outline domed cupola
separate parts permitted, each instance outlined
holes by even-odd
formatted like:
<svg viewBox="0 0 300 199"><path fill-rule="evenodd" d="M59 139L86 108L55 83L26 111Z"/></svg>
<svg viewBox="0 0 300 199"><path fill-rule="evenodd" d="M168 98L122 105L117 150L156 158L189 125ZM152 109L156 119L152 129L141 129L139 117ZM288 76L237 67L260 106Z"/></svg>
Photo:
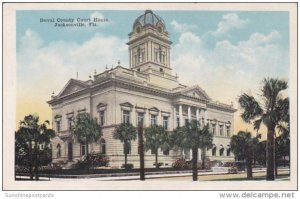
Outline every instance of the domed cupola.
<svg viewBox="0 0 300 199"><path fill-rule="evenodd" d="M152 10L146 10L144 14L138 17L134 22L133 27L133 31L134 31L140 27L151 26L154 28L157 28L160 32L165 31L165 23L163 19L157 15L152 12Z"/></svg>
<svg viewBox="0 0 300 199"><path fill-rule="evenodd" d="M131 33L129 33L129 40L127 44L129 47L129 52L130 68L134 69L141 72L147 73L153 70L162 74L167 74L171 75L170 58L170 46L172 42L169 39L169 34L166 30L166 26L164 20L150 10L146 10L143 15L139 16L133 23L133 29Z"/></svg>

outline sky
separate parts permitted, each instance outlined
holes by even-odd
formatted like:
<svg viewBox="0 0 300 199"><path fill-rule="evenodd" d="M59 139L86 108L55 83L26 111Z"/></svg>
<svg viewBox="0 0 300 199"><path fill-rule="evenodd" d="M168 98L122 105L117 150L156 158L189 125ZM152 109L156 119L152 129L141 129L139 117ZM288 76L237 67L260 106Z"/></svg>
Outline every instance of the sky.
<svg viewBox="0 0 300 199"><path fill-rule="evenodd" d="M186 85L193 85L198 84L213 100L229 104L233 102L235 108L239 109L237 98L244 92L259 97L262 78L269 77L280 78L289 82L289 12L245 11L173 11L152 10L163 19L170 35L170 39L173 43L171 47L171 66L174 74L178 74L180 82ZM37 113L42 120L51 120L51 109L46 101L50 100L52 92L58 94L70 78L76 78L77 74L79 79L86 80L96 70L99 74L107 67L116 66L119 59L123 67L128 67L128 47L126 43L134 21L137 17L143 14L144 10L126 11L109 10L81 11L62 10L58 11L23 11L17 11L16 18L17 80L17 123L30 113ZM94 27L85 22L86 27L54 27L55 23L47 22L41 22L41 19L85 19L94 17L107 20L97 23ZM243 122L240 118L240 109L235 114L235 134L240 130L254 131L252 126Z"/></svg>

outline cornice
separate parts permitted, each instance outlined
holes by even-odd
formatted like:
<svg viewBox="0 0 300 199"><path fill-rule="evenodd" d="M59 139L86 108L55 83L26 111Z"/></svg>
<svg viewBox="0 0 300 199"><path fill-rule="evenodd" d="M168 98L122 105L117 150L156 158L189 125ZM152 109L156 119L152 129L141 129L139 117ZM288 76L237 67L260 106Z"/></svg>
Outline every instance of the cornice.
<svg viewBox="0 0 300 199"><path fill-rule="evenodd" d="M231 107L226 107L222 105L210 103L210 101L208 100L195 97L187 95L185 95L179 92L174 93L171 91L169 92L157 89L158 88L153 88L139 84L137 83L139 82L130 82L125 80L113 78L105 78L105 80L104 81L100 81L94 82L94 84L90 87L62 97L58 99L53 99L47 102L48 104L52 105L56 105L63 102L65 100L71 99L87 93L93 94L91 93L96 92L99 90L109 87L117 87L124 88L130 90L136 91L163 97L173 100L178 98L182 98L190 100L207 104L207 108L211 108L219 110L233 113L237 111L237 110Z"/></svg>
<svg viewBox="0 0 300 199"><path fill-rule="evenodd" d="M173 43L167 39L162 38L158 36L153 33L149 33L151 32L147 33L139 37L133 39L126 43L128 45L129 45L137 41L141 41L140 40L145 38L149 36L151 36L157 39L165 42L169 44L170 45Z"/></svg>
<svg viewBox="0 0 300 199"><path fill-rule="evenodd" d="M227 107L223 105L208 103L207 106L208 108L212 108L218 110L225 111L233 113L237 111L238 110L231 107L227 106L229 107Z"/></svg>

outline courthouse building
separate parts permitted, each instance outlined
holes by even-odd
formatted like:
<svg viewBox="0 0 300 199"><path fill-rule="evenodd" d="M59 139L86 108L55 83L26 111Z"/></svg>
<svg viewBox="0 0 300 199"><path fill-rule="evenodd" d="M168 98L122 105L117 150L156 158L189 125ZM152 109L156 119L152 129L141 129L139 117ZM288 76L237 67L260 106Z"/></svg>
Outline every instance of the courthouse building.
<svg viewBox="0 0 300 199"><path fill-rule="evenodd" d="M139 121L143 121L144 128L154 124L161 125L166 129L171 131L191 120L197 120L202 124L208 123L214 136L213 141L213 148L208 150L206 154L210 160L230 161L234 159L233 155L230 150L230 138L233 132L235 110L232 105L223 104L212 100L199 85L188 86L180 83L177 75L175 75L170 64L171 42L163 19L155 14L150 10L146 10L144 14L138 17L133 24L132 31L129 35L129 40L127 44L129 48L129 67L124 67L119 64L115 68L107 69L99 74L95 74L88 80L70 79L59 94L51 98L48 102L52 109L53 128L57 131L57 136L52 140L53 162L64 161L74 162L85 155L85 147L89 147L89 152L102 153L108 155L111 167L120 167L124 162L124 148L121 142L113 138L113 133L117 124L124 122L129 122L136 126ZM103 129L103 135L98 141L87 146L81 144L72 136L70 129L74 116L84 112L89 113L92 117L96 117ZM176 150L164 151L159 150L159 161L165 166L171 166L176 159L181 158L191 159L191 153L187 151ZM139 168L138 141L131 141L128 159L128 163L133 163L135 168ZM145 151L145 167L153 167L155 156L149 151Z"/></svg>

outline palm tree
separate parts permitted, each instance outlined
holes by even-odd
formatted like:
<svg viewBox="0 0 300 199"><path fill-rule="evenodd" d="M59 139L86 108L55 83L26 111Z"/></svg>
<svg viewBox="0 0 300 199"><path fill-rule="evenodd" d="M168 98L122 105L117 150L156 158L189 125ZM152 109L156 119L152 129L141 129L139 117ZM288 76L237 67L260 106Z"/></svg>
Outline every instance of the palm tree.
<svg viewBox="0 0 300 199"><path fill-rule="evenodd" d="M96 142L102 135L102 129L100 125L98 124L97 119L98 118L93 118L87 113L82 113L77 115L73 125L71 128L71 132L77 139L80 144L85 144L85 154L86 156L89 154L88 145L90 143Z"/></svg>
<svg viewBox="0 0 300 199"><path fill-rule="evenodd" d="M281 107L280 100L283 100L279 94L283 90L287 89L287 82L282 80L271 78L265 78L262 82L263 86L261 91L262 93L262 98L263 98L261 102L257 101L254 97L244 93L239 98L239 103L243 111L241 116L244 121L249 123L253 122L254 128L255 130L259 130L262 122L267 128L267 175L266 180L274 180L275 148L275 129L278 124L283 118L283 114L289 110L288 107L282 106Z"/></svg>
<svg viewBox="0 0 300 199"><path fill-rule="evenodd" d="M145 146L146 150L150 150L154 152L155 154L155 164L156 168L159 168L158 159L158 149L160 148L163 150L170 150L171 147L170 138L168 131L165 130L163 126L154 125L145 129Z"/></svg>
<svg viewBox="0 0 300 199"><path fill-rule="evenodd" d="M250 179L253 177L252 174L252 165L254 156L253 155L255 152L256 147L258 144L258 137L252 138L251 133L250 133L246 131L239 131L237 135L233 135L231 138L230 146L237 160L246 160L247 168L247 178Z"/></svg>
<svg viewBox="0 0 300 199"><path fill-rule="evenodd" d="M127 168L127 156L129 152L129 145L132 140L136 140L137 136L137 131L135 127L132 124L128 123L123 123L117 126L113 135L114 139L119 139L124 145L124 149L125 161L124 168Z"/></svg>
<svg viewBox="0 0 300 199"><path fill-rule="evenodd" d="M197 166L198 156L198 150L199 148L203 150L203 149L212 147L213 140L213 136L211 132L209 131L209 127L210 126L206 125L201 129L200 123L197 121L192 121L187 123L186 124L186 125L182 127L177 128L174 132L172 137L174 145L184 149L192 150L192 164L193 176L193 180L196 181L198 180L198 170Z"/></svg>
<svg viewBox="0 0 300 199"><path fill-rule="evenodd" d="M20 121L20 126L16 134L15 140L17 145L26 143L27 144L26 148L23 149L28 152L28 156L29 160L28 162L29 166L30 178L32 181L33 177L33 171L32 173L33 168L32 167L34 166L35 179L38 180L39 155L39 144L46 144L50 143L50 139L54 137L56 135L55 134L54 130L48 128L49 122L47 119L43 124L39 124L39 116L30 114L30 115L24 117L24 120Z"/></svg>

